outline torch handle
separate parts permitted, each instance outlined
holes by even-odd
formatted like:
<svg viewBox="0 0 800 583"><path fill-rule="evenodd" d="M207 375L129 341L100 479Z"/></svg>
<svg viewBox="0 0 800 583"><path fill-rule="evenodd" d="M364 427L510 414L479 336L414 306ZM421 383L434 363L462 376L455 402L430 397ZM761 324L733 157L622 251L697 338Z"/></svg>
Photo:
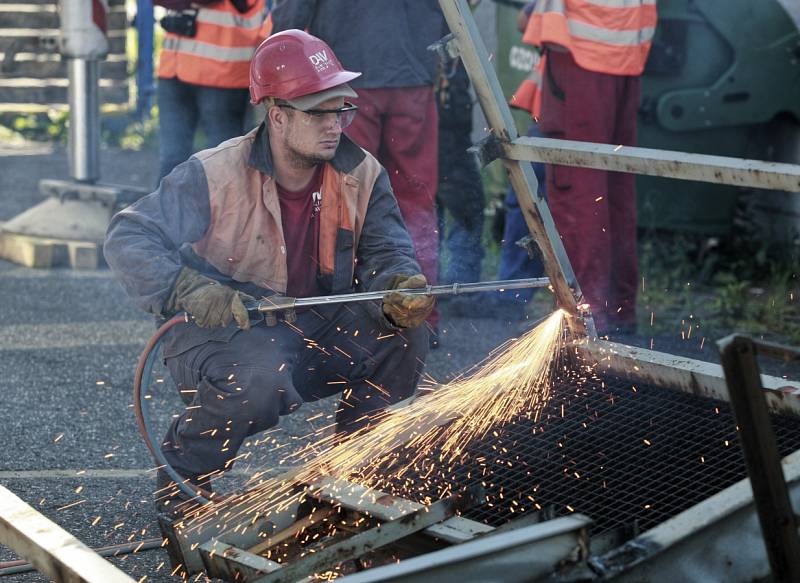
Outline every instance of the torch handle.
<svg viewBox="0 0 800 583"><path fill-rule="evenodd" d="M323 296L316 296L304 298L294 298L276 295L245 304L248 310L266 313L297 308L365 301L382 300L387 294L395 292L413 295L428 295L433 296L454 295L490 291L502 291L510 289L539 288L550 286L549 278L534 278L468 283L454 283L449 285L427 286L423 288L408 288Z"/></svg>

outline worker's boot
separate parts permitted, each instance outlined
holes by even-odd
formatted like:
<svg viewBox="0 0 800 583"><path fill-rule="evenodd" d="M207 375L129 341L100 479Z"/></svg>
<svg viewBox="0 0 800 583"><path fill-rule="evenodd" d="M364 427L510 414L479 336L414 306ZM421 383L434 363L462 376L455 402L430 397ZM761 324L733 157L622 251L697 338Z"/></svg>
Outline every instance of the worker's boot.
<svg viewBox="0 0 800 583"><path fill-rule="evenodd" d="M157 486L155 494L155 504L157 513L164 515L171 521L181 518L189 513L200 505L197 495L192 496L177 485L164 470L158 470L157 475ZM207 476L192 476L184 480L184 484L193 490L198 487L210 493L212 492L210 480Z"/></svg>

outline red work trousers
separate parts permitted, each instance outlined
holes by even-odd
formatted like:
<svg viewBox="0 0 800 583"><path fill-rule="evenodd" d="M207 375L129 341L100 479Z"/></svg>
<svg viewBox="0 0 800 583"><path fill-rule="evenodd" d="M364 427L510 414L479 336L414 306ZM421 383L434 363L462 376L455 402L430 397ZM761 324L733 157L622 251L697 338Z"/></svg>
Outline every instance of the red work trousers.
<svg viewBox="0 0 800 583"><path fill-rule="evenodd" d="M438 117L433 86L414 86L416 87L357 89L359 97L353 101L359 108L358 114L346 131L347 136L375 156L386 169L402 215L415 247L416 258L429 284L436 284L438 276L438 226L435 202L438 179ZM439 319L438 311L434 311L428 318L429 325L437 327Z"/></svg>
<svg viewBox="0 0 800 583"><path fill-rule="evenodd" d="M548 164L546 172L548 202L579 284L586 300L590 304L599 333L635 324L635 309L638 281L635 176L630 174ZM635 145L637 112L640 95L640 77L611 75L588 71L577 66L570 53L549 51L542 93L541 128L546 137L620 145Z"/></svg>

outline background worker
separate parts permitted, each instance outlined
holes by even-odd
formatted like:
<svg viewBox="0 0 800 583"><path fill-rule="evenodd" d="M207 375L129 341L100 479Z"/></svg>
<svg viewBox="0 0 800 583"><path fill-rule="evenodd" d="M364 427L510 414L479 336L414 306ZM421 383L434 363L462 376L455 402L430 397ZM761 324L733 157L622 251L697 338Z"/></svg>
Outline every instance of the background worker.
<svg viewBox="0 0 800 583"><path fill-rule="evenodd" d="M164 337L164 361L190 407L173 422L161 446L169 463L192 484L204 485L210 477L230 468L245 437L270 428L302 403L344 391L336 416L338 432L346 433L365 426L373 412L413 394L428 350L428 333L423 323L433 306L433 297L391 293L380 303L325 306L284 316L278 323L248 318L243 301L280 294L297 297L426 286L386 173L375 158L341 134L356 112L345 100L356 96L349 84L359 73L344 70L331 49L321 40L296 29L270 36L256 51L251 65L250 92L253 103L264 103L267 117L259 128L192 157L163 180L158 190L113 217L104 247L108 263L138 306L163 319L184 310L195 320L172 328Z"/></svg>
<svg viewBox="0 0 800 583"><path fill-rule="evenodd" d="M473 105L469 79L460 59L441 61L436 90L439 124L439 179L437 200L441 246L447 249L447 265L441 265L442 280L446 283L479 281L481 276L481 263L484 256L482 241L485 199L480 174L474 157L468 150L472 145ZM451 300L476 301L468 296L457 296Z"/></svg>
<svg viewBox="0 0 800 583"><path fill-rule="evenodd" d="M447 29L437 0L279 0L274 3L272 18L275 31L292 28L305 29L326 41L347 66L364 73L353 85L360 95L353 102L359 106L359 115L347 131L348 136L376 157L387 170L405 222L414 243L417 260L429 282L436 283L438 271L438 229L436 212L438 128L434 83L436 76L436 55L426 48L442 37ZM438 345L438 313L434 310L428 321L432 329L432 347Z"/></svg>
<svg viewBox="0 0 800 583"><path fill-rule="evenodd" d="M195 151L194 144L197 130L202 128L207 148L243 133L247 114L249 62L255 48L270 33L264 0L156 0L155 4L171 9L160 22L166 33L159 59L157 91L160 132L159 155L159 181Z"/></svg>
<svg viewBox="0 0 800 583"><path fill-rule="evenodd" d="M640 76L644 69L657 21L656 0L632 0L612 3L587 0L565 0L561 2L539 0L530 7L523 40L543 50L539 66L526 88L540 82L541 92L519 91L518 101L526 102L534 115L540 119L540 128L546 137L635 146L637 113L640 97ZM591 307L599 333L635 331L638 272L636 241L636 208L634 175L555 165L546 166L548 202L580 286Z"/></svg>

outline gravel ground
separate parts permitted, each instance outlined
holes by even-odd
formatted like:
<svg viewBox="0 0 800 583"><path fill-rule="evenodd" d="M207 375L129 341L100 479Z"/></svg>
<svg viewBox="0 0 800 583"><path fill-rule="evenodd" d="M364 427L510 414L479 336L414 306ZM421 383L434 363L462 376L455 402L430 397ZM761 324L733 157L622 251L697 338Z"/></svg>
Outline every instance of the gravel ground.
<svg viewBox="0 0 800 583"><path fill-rule="evenodd" d="M151 320L133 308L107 270L86 272L67 270L33 270L0 261L0 392L3 396L4 449L0 459L0 482L90 546L100 546L158 536L152 504L152 464L134 423L131 389L136 359L153 331ZM64 150L33 144L0 148L0 221L7 220L41 200L36 187L39 178L65 178L68 172ZM480 360L504 340L519 333L519 327L492 320L449 317L445 309L441 348L431 353L426 374L442 382ZM146 187L157 167L154 152L103 151L102 168L111 170L105 181ZM158 550L113 560L136 580L147 575L147 581L171 581L166 553ZM303 406L296 414L285 418L275 436L299 445L310 429L306 419L319 412L330 413L335 403L330 400ZM702 359L715 359L714 343L706 341L701 350L698 339L682 340L678 326L674 335L653 338L654 348ZM160 425L164 425L179 401L167 390L154 398L154 411ZM254 450L253 466L274 466L277 455L261 448ZM649 335L614 339L646 347L652 342ZM0 582L45 580L35 573L5 577ZM540 303L531 317L544 315L547 305ZM15 556L0 546L0 562ZM249 468L243 467L231 479L243 478Z"/></svg>

